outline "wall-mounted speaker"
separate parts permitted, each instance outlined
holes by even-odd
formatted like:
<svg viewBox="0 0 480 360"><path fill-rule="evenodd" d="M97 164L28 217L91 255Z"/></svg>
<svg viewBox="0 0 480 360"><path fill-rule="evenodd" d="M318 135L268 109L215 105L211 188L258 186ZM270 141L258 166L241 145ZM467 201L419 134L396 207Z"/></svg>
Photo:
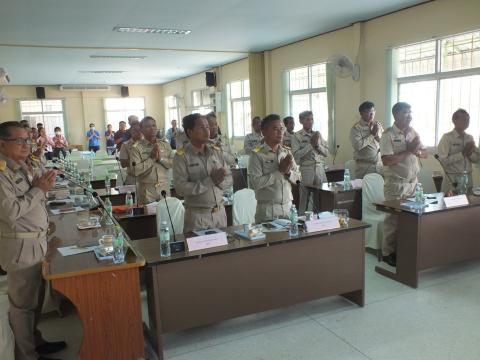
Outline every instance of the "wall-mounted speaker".
<svg viewBox="0 0 480 360"><path fill-rule="evenodd" d="M126 86L121 86L120 91L121 89L121 96L124 97L128 97L129 95L129 88Z"/></svg>
<svg viewBox="0 0 480 360"><path fill-rule="evenodd" d="M206 81L206 86L211 87L216 87L216 76L215 72L207 72L205 73Z"/></svg>
<svg viewBox="0 0 480 360"><path fill-rule="evenodd" d="M36 95L37 99L45 99L45 88L43 87L36 87Z"/></svg>

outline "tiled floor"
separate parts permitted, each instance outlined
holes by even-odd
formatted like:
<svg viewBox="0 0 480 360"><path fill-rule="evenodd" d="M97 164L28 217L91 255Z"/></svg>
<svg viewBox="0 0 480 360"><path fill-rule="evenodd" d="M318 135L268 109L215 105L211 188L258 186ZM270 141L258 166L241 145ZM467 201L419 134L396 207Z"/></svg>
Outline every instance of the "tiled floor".
<svg viewBox="0 0 480 360"><path fill-rule="evenodd" d="M475 360L480 359L480 261L474 261L422 272L418 289L413 289L374 273L374 267L377 263L375 256L366 254L366 305L362 309L339 296L310 302L287 308L241 317L213 325L166 335L164 339L166 359L183 360L235 360L332 359L425 360L430 359ZM41 324L45 335L51 339L63 336L69 343L69 350L55 355L59 358L67 360L76 358L72 355L78 350L81 333L79 320L73 313L61 319L54 316L46 317Z"/></svg>

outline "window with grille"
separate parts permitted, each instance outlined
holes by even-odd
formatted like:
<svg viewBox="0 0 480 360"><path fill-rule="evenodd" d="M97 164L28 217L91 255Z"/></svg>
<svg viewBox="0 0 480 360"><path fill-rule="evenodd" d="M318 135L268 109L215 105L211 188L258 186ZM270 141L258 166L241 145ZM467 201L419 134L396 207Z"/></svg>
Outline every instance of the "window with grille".
<svg viewBox="0 0 480 360"><path fill-rule="evenodd" d="M132 115L136 116L141 120L145 115L145 105L144 98L104 98L105 122L105 129L108 124L111 124L114 131L118 131L120 121L124 121L128 123L128 117Z"/></svg>
<svg viewBox="0 0 480 360"><path fill-rule="evenodd" d="M54 128L58 126L62 129L62 132L66 133L65 129L64 112L64 107L63 100L47 99L49 100L20 100L19 104L22 120L28 120L31 127L36 127L36 123L42 123L48 137L54 136Z"/></svg>
<svg viewBox="0 0 480 360"><path fill-rule="evenodd" d="M453 112L459 108L463 108L470 113L470 128L466 131L476 138L480 132L480 30L468 33L450 36L434 40L395 48L394 65L397 74L398 100L408 102L412 107L413 120L411 126L416 129L425 145L431 147L436 146L443 134L451 130L453 126L451 119Z"/></svg>
<svg viewBox="0 0 480 360"><path fill-rule="evenodd" d="M250 89L249 80L236 81L228 84L229 106L229 118L234 137L242 137L252 132L251 125L252 115L251 117L250 96Z"/></svg>
<svg viewBox="0 0 480 360"><path fill-rule="evenodd" d="M211 95L209 89L203 89L201 90L196 90L192 91L192 106L191 113L199 113L205 115L215 110L213 109Z"/></svg>

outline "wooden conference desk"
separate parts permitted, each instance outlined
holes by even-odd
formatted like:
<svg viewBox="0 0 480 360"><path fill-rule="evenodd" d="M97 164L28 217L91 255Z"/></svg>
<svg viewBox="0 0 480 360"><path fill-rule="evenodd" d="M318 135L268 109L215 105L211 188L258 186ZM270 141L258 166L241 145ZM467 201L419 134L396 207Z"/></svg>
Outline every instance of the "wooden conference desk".
<svg viewBox="0 0 480 360"><path fill-rule="evenodd" d="M115 217L120 225L132 240L144 239L146 238L157 237L157 223L156 214L141 214L132 216L128 216L120 214L114 214ZM232 208L232 204L224 204L227 217L227 226L231 226L233 221Z"/></svg>
<svg viewBox="0 0 480 360"><path fill-rule="evenodd" d="M364 306L364 229L370 225L351 219L350 226L328 232L305 234L291 238L286 231L267 234L267 240L251 241L229 235L229 245L190 253L177 253L168 258L161 258L158 238L144 239L135 242L135 248L145 256L150 333L158 351L159 359L163 359L162 334L209 324L239 316L287 306L328 296L341 295L361 306ZM229 227L226 232L233 233L235 227Z"/></svg>
<svg viewBox="0 0 480 360"><path fill-rule="evenodd" d="M114 188L111 189L110 193L106 193L108 192L103 188L95 190L102 199L104 202L108 196L113 206L118 205L125 205L125 200L127 192L122 192ZM132 195L135 202L135 192L132 192Z"/></svg>
<svg viewBox="0 0 480 360"><path fill-rule="evenodd" d="M362 188L357 188L349 190L344 190L342 186L337 185L334 183L323 183L320 192L320 211L331 211L334 209L348 209L350 217L360 220L362 219Z"/></svg>
<svg viewBox="0 0 480 360"><path fill-rule="evenodd" d="M105 176L99 176L101 177L96 177L91 180L90 182L92 186L93 189L105 189ZM116 186L117 174L115 173L109 173L111 188L117 187Z"/></svg>
<svg viewBox="0 0 480 360"><path fill-rule="evenodd" d="M480 243L478 239L480 230L480 197L469 196L470 206L451 208L446 208L441 197L438 198L438 204L431 204L420 213L400 206L400 200L387 201L382 204L376 204L378 210L398 215L397 238L397 253L396 273L379 266L375 269L378 273L414 288L418 287L418 276L420 271L431 268L480 257Z"/></svg>
<svg viewBox="0 0 480 360"><path fill-rule="evenodd" d="M98 238L111 229L105 226L92 230L76 230L77 213L54 216L50 216L50 221L54 222L56 226L53 239L49 244L49 250L43 265L43 275L46 280L50 280L53 288L63 294L73 303L77 310L83 325L83 339L78 359L86 360L97 359L128 360L144 358L144 343L141 312L139 275L139 268L145 264L144 258L134 250L127 252L125 263L116 265L111 262L99 262L92 252L64 257L57 251L57 247L72 245L78 245L83 246L98 243Z"/></svg>

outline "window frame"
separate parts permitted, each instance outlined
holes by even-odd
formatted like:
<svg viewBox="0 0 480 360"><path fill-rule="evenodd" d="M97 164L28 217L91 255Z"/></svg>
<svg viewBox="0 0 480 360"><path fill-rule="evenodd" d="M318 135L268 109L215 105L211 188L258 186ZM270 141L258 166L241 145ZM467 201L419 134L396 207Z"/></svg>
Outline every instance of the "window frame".
<svg viewBox="0 0 480 360"><path fill-rule="evenodd" d="M440 117L441 81L443 80L459 78L471 76L480 75L480 66L472 68L459 70L448 70L442 71L442 41L451 38L480 31L480 29L471 31L441 37L413 43L395 47L395 51L402 48L419 44L435 41L435 69L434 73L398 77L395 73L396 91L396 101L400 101L400 89L402 85L415 83L417 82L432 81L436 81L436 87L435 122L435 128L434 145L425 146L430 150L435 150L443 134L439 134L441 121ZM394 62L393 66L396 70L398 64L397 56L394 56L392 61Z"/></svg>
<svg viewBox="0 0 480 360"><path fill-rule="evenodd" d="M132 97L127 99L142 99L143 101L143 109L128 109L124 108L123 110L107 110L106 105L107 100L112 99L116 99L125 100L125 98L117 97L107 97L103 98L104 121L105 130L107 129L107 125L111 123L112 122L109 122L107 114L110 112L126 112L124 113L131 111L143 111L143 115L144 117L147 112L146 111L146 104L145 97L141 96L135 96L137 97ZM112 124L113 130L114 131L118 131L119 125L117 124ZM126 117L123 121L127 122L127 126L128 124L128 116L130 115L126 115ZM141 116L139 120L143 119L141 118ZM117 127L114 126L117 125Z"/></svg>
<svg viewBox="0 0 480 360"><path fill-rule="evenodd" d="M44 114L62 114L62 119L63 125L61 126L63 134L67 137L68 132L68 128L66 119L65 102L64 98L48 98L43 99L31 98L22 98L17 100L17 108L20 115L20 119L23 120L23 115L35 115L42 114L42 122L45 128L45 122L43 118ZM21 103L23 101L40 101L42 105L42 113L36 112L22 112L22 108ZM62 111L47 112L43 111L43 101L60 101L62 106ZM45 134L50 137L55 134ZM33 126L36 127L36 124Z"/></svg>
<svg viewBox="0 0 480 360"><path fill-rule="evenodd" d="M231 134L231 138L236 139L242 139L248 134L247 129L247 122L250 121L250 127L251 125L252 116L251 111L250 85L250 79L249 78L245 79L235 80L227 84L228 108L228 115L230 127L229 128L229 133ZM235 129L234 122L235 122L233 109L234 107L234 103L242 103L243 113L245 118L245 114L250 113L249 119L244 118L243 123L244 135L239 135L235 134ZM239 82L241 83L241 97L232 98L231 93L231 88L232 84ZM245 90L247 81L248 81L249 95L245 97ZM246 111L246 101L249 105L249 112Z"/></svg>
<svg viewBox="0 0 480 360"><path fill-rule="evenodd" d="M287 70L288 84L288 107L290 115L294 117L296 126L296 128L299 123L299 114L292 114L293 104L293 96L298 95L308 95L309 99L309 108L304 110L309 110L313 112L312 107L312 98L313 94L323 93L328 97L327 86L327 62L320 62L322 63L309 64L307 65L289 69ZM290 90L291 86L290 81L290 72L303 68L307 68L308 88L297 90ZM319 87L312 87L313 78L312 73L312 67L321 65L325 65L325 86ZM330 127L330 120L327 115L326 124L327 122L327 132L321 132L323 138L331 143L329 139ZM315 130L319 130L319 126L316 126L315 117L313 127ZM328 99L327 101L327 108L328 106ZM328 107L327 109L327 113L328 115ZM298 132L298 129L294 130Z"/></svg>
<svg viewBox="0 0 480 360"><path fill-rule="evenodd" d="M178 123L181 127L181 115L180 111L179 100L177 96L175 95L169 95L164 97L165 111L165 129L168 129L172 120L177 120L177 125ZM169 104L169 98L174 98L175 100L175 106L170 108ZM171 111L175 111L177 116L173 117L171 115Z"/></svg>

